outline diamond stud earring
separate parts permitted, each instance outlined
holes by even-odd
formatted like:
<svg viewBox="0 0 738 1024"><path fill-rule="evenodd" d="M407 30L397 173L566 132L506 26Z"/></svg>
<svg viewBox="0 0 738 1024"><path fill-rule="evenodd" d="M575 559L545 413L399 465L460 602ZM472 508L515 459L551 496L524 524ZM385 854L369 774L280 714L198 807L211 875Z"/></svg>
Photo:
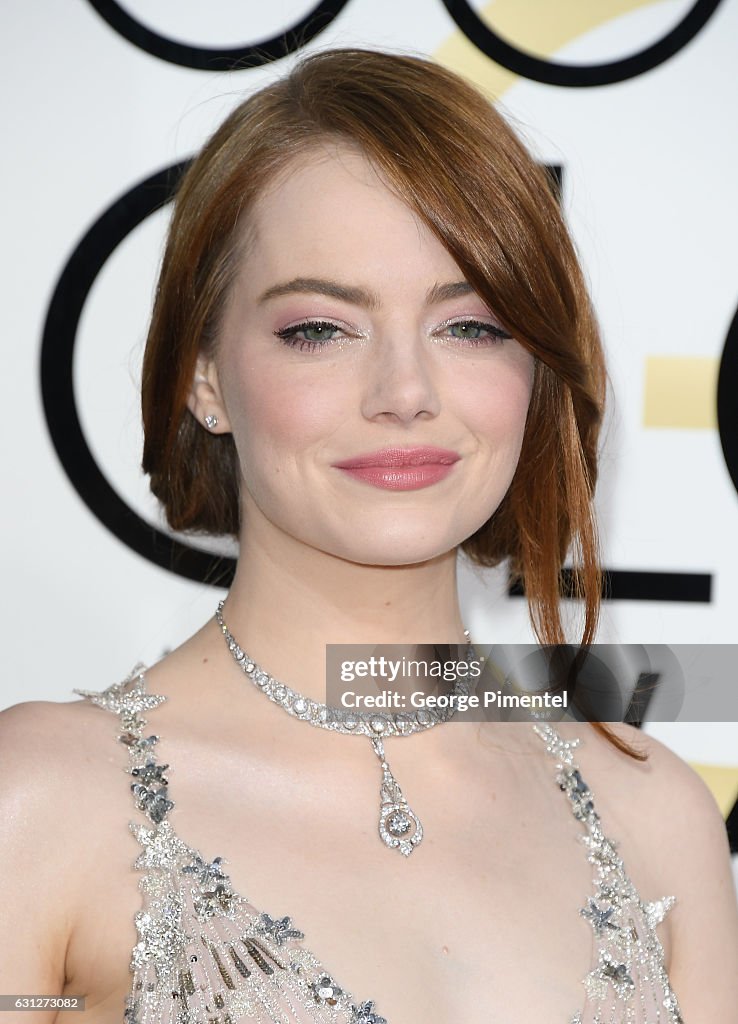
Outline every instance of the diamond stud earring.
<svg viewBox="0 0 738 1024"><path fill-rule="evenodd" d="M213 430L217 426L218 420L215 415L208 414L204 418L204 422L206 426L209 430Z"/></svg>

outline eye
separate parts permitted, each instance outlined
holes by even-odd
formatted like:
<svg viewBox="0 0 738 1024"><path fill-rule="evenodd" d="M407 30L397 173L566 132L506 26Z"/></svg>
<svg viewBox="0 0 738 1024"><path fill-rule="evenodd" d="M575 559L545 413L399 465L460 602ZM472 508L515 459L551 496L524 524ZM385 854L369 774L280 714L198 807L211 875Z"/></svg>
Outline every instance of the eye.
<svg viewBox="0 0 738 1024"><path fill-rule="evenodd" d="M286 345L303 350L314 350L333 340L335 335L342 333L342 329L335 323L317 320L304 322L274 331L275 335L281 339Z"/></svg>
<svg viewBox="0 0 738 1024"><path fill-rule="evenodd" d="M488 344L511 339L512 336L498 325L478 320L464 320L444 324L441 330L454 339L468 342L473 345Z"/></svg>
<svg viewBox="0 0 738 1024"><path fill-rule="evenodd" d="M335 325L325 324L315 324L311 325L307 325L302 329L306 340L313 341L324 341L329 340L337 333L338 329Z"/></svg>

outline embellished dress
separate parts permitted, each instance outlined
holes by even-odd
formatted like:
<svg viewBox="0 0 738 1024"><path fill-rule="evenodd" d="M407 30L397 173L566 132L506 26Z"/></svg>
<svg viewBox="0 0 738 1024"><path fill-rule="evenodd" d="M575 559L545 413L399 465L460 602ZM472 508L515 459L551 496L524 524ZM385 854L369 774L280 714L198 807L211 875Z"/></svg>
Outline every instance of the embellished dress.
<svg viewBox="0 0 738 1024"><path fill-rule="evenodd" d="M142 849L133 867L141 874L142 907L134 917L138 936L131 958L132 983L120 1019L127 1024L297 1024L411 1024L385 1019L377 1002L350 993L302 940L306 938L289 917L273 918L233 890L220 857L193 848L177 835L166 818L174 803L169 799L165 765L157 759L158 735L149 734L145 714L167 699L147 692L144 668L138 665L127 679L102 691L73 691L117 716L118 741L128 749L133 801L145 820L128 823ZM577 910L593 927L594 959L583 981L582 1003L560 1024L684 1024L664 963L664 952L655 929L676 902L674 895L644 903L629 877L615 842L604 834L592 794L572 756L579 739L565 741L549 724L532 725L555 764L551 780L563 793L582 828L581 839L593 871L593 886Z"/></svg>

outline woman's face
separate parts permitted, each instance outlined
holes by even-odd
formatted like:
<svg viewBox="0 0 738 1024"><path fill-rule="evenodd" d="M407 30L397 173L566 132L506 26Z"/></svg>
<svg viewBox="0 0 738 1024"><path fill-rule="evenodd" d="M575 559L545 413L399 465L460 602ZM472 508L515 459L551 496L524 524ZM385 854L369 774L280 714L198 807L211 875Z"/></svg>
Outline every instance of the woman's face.
<svg viewBox="0 0 738 1024"><path fill-rule="evenodd" d="M278 185L261 197L250 215L244 256L230 296L214 361L204 367L216 391L209 403L198 402L197 414L217 413L220 429L233 431L242 473L243 530L275 528L314 548L362 564L400 565L425 561L455 548L489 519L508 489L518 460L532 387L533 356L502 331L492 312L468 286L452 257L419 218L383 184L369 162L351 148L338 146L299 159ZM367 454L373 466L353 470L339 465Z"/></svg>

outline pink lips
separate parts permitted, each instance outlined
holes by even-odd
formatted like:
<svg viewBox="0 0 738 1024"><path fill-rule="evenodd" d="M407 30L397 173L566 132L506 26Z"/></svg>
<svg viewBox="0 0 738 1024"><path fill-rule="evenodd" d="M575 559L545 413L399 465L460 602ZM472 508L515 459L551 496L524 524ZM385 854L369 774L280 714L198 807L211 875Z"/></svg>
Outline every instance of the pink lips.
<svg viewBox="0 0 738 1024"><path fill-rule="evenodd" d="M450 450L434 447L415 447L413 448L389 448L361 455L354 458L335 463L335 467L343 470L356 478L378 487L394 490L413 490L428 486L441 480L449 474L454 463L460 459L460 454Z"/></svg>

